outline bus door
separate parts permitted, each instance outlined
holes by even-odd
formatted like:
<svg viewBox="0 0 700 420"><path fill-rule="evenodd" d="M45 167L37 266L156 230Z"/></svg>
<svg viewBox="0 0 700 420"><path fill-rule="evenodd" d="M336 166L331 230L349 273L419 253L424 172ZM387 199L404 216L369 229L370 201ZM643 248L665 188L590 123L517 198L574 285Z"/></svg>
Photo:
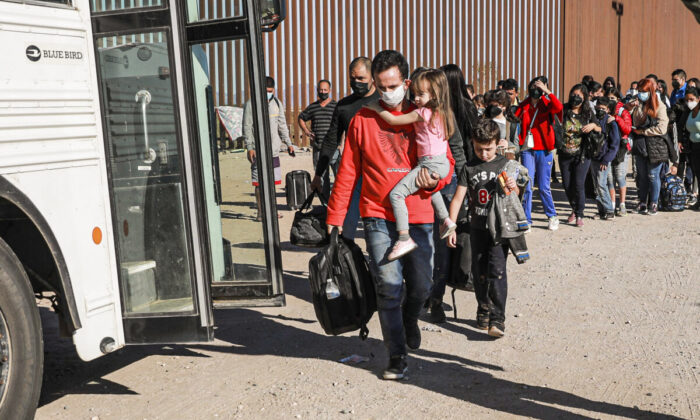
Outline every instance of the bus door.
<svg viewBox="0 0 700 420"><path fill-rule="evenodd" d="M91 0L91 12L101 103L117 256L125 341L130 344L210 341L213 337L213 321L206 263L208 259L202 252L208 240L200 223L198 197L198 182L191 168L196 167L186 121L186 102L181 61L182 50L177 7L172 0Z"/></svg>
<svg viewBox="0 0 700 420"><path fill-rule="evenodd" d="M208 248L211 291L215 307L259 306L284 305L284 300L276 207L275 182L270 136L268 101L266 96L261 41L261 24L271 31L285 17L279 1L261 0L216 1L188 0L179 3L186 51L184 57L189 103L188 124L191 138L196 139L200 161L203 223L207 227L202 236L208 237ZM257 159L249 162L245 136L252 143Z"/></svg>

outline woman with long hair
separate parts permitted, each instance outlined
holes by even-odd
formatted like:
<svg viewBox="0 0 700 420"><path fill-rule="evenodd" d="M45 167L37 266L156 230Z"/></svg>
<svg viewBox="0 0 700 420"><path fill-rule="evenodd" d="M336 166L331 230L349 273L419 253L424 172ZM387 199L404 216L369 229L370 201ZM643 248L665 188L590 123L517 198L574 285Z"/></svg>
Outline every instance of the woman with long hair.
<svg viewBox="0 0 700 420"><path fill-rule="evenodd" d="M520 121L513 113L511 105L511 98L505 90L499 89L489 91L484 95L486 108L484 116L498 124L500 131L500 139L498 146L513 150L517 157L519 147L517 138L518 132L518 126Z"/></svg>
<svg viewBox="0 0 700 420"><path fill-rule="evenodd" d="M657 213L661 182L661 169L664 162L672 161L670 172L675 175L677 170L678 155L667 132L669 122L666 105L658 98L656 82L649 77L638 81L638 102L632 112L634 140L633 153L636 157L637 169L637 183L639 202L637 208L637 213L654 215ZM639 146L645 146L645 151Z"/></svg>
<svg viewBox="0 0 700 420"><path fill-rule="evenodd" d="M468 163L474 156L473 146L471 141L472 133L478 119L477 110L475 105L469 97L466 87L464 76L462 70L456 64L448 64L439 68L445 73L450 91L451 107L456 120L456 126L460 133L464 143L464 152ZM455 167L455 172L457 175L462 168Z"/></svg>
<svg viewBox="0 0 700 420"><path fill-rule="evenodd" d="M586 200L585 191L585 180L591 164L591 158L585 152L588 137L602 131L596 120L595 114L590 105L588 88L583 84L576 84L570 89L568 101L564 106L562 123L565 133L563 146L557 151L562 180L568 201L572 210L566 222L573 223L578 227L582 227Z"/></svg>

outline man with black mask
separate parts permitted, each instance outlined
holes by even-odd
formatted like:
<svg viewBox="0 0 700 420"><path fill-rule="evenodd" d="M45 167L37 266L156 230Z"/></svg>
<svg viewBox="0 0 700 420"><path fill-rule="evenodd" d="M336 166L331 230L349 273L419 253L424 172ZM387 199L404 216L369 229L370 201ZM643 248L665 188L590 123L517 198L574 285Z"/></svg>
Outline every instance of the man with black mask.
<svg viewBox="0 0 700 420"><path fill-rule="evenodd" d="M318 82L317 88L318 100L312 103L298 115L298 124L304 134L310 138L313 150L313 158L314 170L317 166L321 151L322 143L329 129L337 102L330 97L331 87L330 81L324 79ZM322 178L323 182L323 194L327 200L330 195L330 186L329 171L326 171ZM330 160L332 170L336 175L338 166L338 159L340 151L336 149L335 153ZM312 129L309 129L306 124L310 120L312 124Z"/></svg>
<svg viewBox="0 0 700 420"><path fill-rule="evenodd" d="M330 161L338 149L342 154L343 140L352 119L363 106L381 98L373 83L371 71L371 60L366 57L358 57L353 59L349 66L350 84L353 94L341 99L335 109L328 132L322 142L321 150L316 167L315 174L311 187L320 191L323 175L327 172ZM343 236L353 240L359 219L359 198L362 182L360 178L354 191L342 231ZM339 156L338 161L343 157Z"/></svg>

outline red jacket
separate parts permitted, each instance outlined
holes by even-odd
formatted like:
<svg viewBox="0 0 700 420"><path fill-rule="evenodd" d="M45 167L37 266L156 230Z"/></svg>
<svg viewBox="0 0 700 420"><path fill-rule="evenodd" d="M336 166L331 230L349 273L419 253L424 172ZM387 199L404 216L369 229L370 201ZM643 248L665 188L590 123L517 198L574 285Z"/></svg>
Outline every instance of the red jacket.
<svg viewBox="0 0 700 420"><path fill-rule="evenodd" d="M363 179L359 206L361 217L373 217L395 221L392 207L389 198L389 194L393 188L418 162L414 130L412 125L402 126L392 126L382 120L374 111L363 108L353 118L348 129L340 166L328 205L327 224L342 227L352 194L360 175ZM451 181L454 165L454 160L448 147L447 156L451 164L449 175L439 181L435 189L431 191L422 190L406 198L406 203L409 214L409 223L414 224L434 223L434 214L430 198L432 193L438 191ZM397 116L414 110L415 106L411 105L403 111L391 111Z"/></svg>
<svg viewBox="0 0 700 420"><path fill-rule="evenodd" d="M553 126L553 115L558 115L561 122L563 105L552 92L549 95L541 97L537 105L537 116L531 130L533 137L534 145L533 150L544 150L549 151L555 149L555 136ZM530 128L531 122L536 110L532 105L529 98L520 103L514 114L521 120L521 124L519 136L519 143L521 146L525 145L526 135Z"/></svg>
<svg viewBox="0 0 700 420"><path fill-rule="evenodd" d="M621 137L623 139L627 139L632 129L632 118L630 113L626 110L621 102L618 102L616 106L615 113L615 119L620 131ZM631 145L627 144L628 150L630 150L630 146Z"/></svg>

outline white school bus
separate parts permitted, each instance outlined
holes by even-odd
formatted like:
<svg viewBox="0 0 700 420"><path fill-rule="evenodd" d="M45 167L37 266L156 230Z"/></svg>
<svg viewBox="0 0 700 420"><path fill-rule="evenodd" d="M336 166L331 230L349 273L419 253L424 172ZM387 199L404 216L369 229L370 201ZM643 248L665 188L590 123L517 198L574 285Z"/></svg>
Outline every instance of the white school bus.
<svg viewBox="0 0 700 420"><path fill-rule="evenodd" d="M71 338L80 357L86 362L131 344L203 342L213 340L213 306L284 305L278 232L267 109L264 83L261 31L274 29L285 16L279 0L232 0L215 9L211 0L0 0L0 419L32 419L40 395L43 363L43 344L37 297L50 297L63 334ZM238 97L253 104L260 185L262 222L249 214L256 208L248 164L243 153L222 153L217 142L210 55L226 50L235 65L216 70L217 80L237 80Z"/></svg>

